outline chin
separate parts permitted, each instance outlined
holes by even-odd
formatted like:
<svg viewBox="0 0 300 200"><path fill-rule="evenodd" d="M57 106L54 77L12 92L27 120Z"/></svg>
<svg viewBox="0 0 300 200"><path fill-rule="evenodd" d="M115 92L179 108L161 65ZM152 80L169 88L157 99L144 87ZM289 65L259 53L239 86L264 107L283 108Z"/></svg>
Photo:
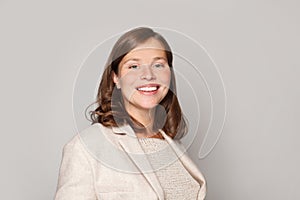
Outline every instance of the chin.
<svg viewBox="0 0 300 200"><path fill-rule="evenodd" d="M146 110L150 110L154 108L159 104L157 103L153 104L155 103L148 103L146 104L140 104L139 107Z"/></svg>

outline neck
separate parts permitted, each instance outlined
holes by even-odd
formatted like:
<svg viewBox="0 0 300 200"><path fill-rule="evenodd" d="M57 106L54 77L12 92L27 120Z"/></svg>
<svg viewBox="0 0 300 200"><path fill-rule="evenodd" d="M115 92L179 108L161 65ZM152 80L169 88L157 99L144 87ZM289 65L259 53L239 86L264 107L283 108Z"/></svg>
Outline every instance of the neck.
<svg viewBox="0 0 300 200"><path fill-rule="evenodd" d="M129 115L131 116L139 122L144 126L146 130L146 134L148 135L153 134L152 127L153 127L155 111L155 108L149 109L142 109L129 106L125 106L125 108Z"/></svg>
<svg viewBox="0 0 300 200"><path fill-rule="evenodd" d="M147 110L140 110L140 109L135 111L131 110L126 111L134 118L144 126L147 130L152 128L154 121L154 119L155 109Z"/></svg>

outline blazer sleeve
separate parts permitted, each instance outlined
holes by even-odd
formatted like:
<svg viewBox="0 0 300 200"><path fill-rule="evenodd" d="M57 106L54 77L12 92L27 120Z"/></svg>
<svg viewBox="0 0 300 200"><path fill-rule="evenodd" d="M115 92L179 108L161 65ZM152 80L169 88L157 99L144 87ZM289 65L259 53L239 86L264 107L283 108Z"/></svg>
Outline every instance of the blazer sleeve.
<svg viewBox="0 0 300 200"><path fill-rule="evenodd" d="M85 150L83 145L80 139L78 134L72 140L65 145L63 149L61 165L59 171L58 183L56 192L55 196L55 200L96 200L97 198L94 187L94 183L93 172L91 166L87 157L87 153Z"/></svg>

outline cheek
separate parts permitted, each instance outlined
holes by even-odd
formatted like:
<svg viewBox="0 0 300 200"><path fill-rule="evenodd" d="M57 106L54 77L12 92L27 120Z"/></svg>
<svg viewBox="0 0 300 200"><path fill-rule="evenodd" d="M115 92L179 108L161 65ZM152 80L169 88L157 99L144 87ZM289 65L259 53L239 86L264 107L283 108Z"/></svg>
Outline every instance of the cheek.
<svg viewBox="0 0 300 200"><path fill-rule="evenodd" d="M168 86L169 87L171 79L171 72L169 69L168 71L164 71L164 72L160 74L160 79L164 85Z"/></svg>
<svg viewBox="0 0 300 200"><path fill-rule="evenodd" d="M120 80L120 84L124 87L127 87L134 86L134 84L136 80L136 76L131 73L128 73L123 75L118 79Z"/></svg>

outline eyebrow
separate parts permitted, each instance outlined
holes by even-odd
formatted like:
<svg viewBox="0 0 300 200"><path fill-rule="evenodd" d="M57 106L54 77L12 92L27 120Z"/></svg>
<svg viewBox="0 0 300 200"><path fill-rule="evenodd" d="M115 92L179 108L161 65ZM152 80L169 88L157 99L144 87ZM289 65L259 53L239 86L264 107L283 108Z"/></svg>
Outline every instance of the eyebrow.
<svg viewBox="0 0 300 200"><path fill-rule="evenodd" d="M122 64L125 64L130 61L139 61L142 59L136 58L131 58L127 60ZM162 57L155 57L154 56L153 61L161 60L162 59L166 61L167 61L166 58Z"/></svg>

